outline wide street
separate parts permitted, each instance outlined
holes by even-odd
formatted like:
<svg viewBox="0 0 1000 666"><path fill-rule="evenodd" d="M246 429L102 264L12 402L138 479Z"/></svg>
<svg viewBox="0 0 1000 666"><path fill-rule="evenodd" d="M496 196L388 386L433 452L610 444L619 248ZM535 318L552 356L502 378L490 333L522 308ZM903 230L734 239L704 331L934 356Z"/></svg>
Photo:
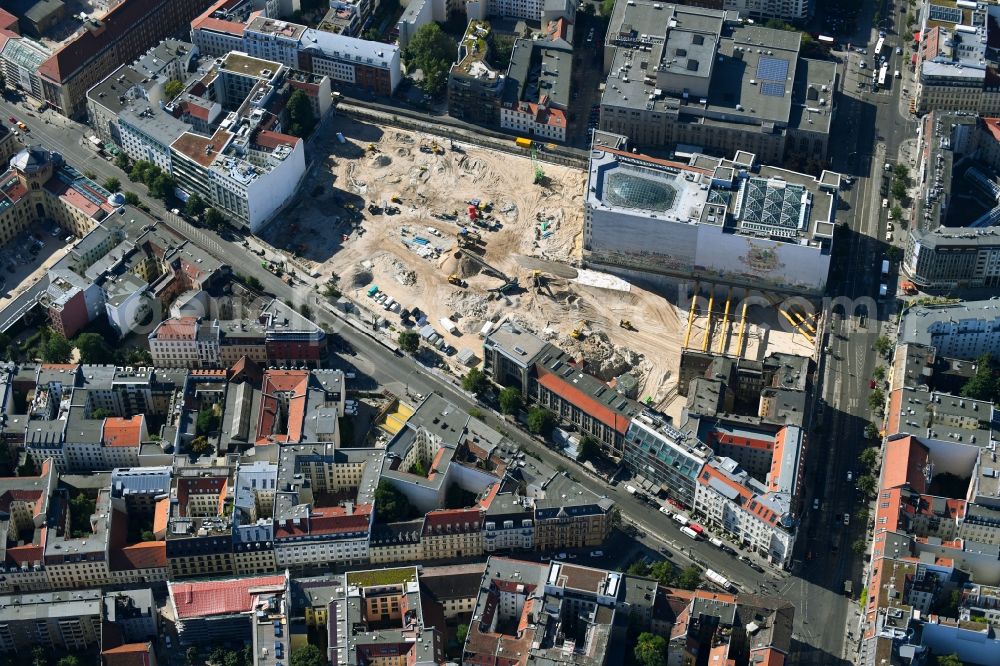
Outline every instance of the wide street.
<svg viewBox="0 0 1000 666"><path fill-rule="evenodd" d="M794 577L766 566L763 575L704 541L694 542L681 534L676 523L626 492L623 485L610 486L589 475L587 471L493 414L486 413L485 421L507 432L512 441L553 467L564 467L597 492L615 500L625 520L639 527L640 539L654 551L666 545L679 565L691 560L725 574L745 592L774 593L796 605L794 646L798 663L832 664L853 656L856 605L843 595L844 580L854 580L855 598L860 587L862 562L850 547L868 528L852 518L861 501L846 471L856 472L864 425L869 420L868 385L875 362L871 349L888 313L875 308L873 299L865 312L850 306L828 323L830 352L820 364L824 409L810 447L798 559L803 560ZM832 293L854 299L878 296L878 266L884 254L885 216L878 183L886 156L895 156L902 141L913 134L913 122L899 115L900 80L879 93L856 89L858 55L841 53L843 89L830 143L832 168L855 177L855 185L846 195L853 220L850 232L838 237ZM331 365L354 369L375 384L398 394L438 392L463 409L484 408L446 377L429 371L410 357L400 358L381 343L333 314L318 298L312 285L289 286L259 265L238 241L226 241L211 231L199 229L193 240L238 272L258 279L267 291L293 304L310 303L316 320L353 347L357 355L331 356ZM123 173L84 144L92 130L49 113L39 114L22 105L0 101L0 115L22 118L32 129L28 140L58 151L77 169L96 173L99 181L111 176L121 179L124 189L137 193L159 219L168 219L162 203L147 196L145 187L131 183ZM894 60L899 38L891 30L887 41ZM627 558L619 562L601 560L601 566L628 566ZM607 553L635 552L616 543ZM337 132L335 117L325 131ZM812 511L814 497L821 501L821 509ZM843 524L844 513L852 514L849 526Z"/></svg>

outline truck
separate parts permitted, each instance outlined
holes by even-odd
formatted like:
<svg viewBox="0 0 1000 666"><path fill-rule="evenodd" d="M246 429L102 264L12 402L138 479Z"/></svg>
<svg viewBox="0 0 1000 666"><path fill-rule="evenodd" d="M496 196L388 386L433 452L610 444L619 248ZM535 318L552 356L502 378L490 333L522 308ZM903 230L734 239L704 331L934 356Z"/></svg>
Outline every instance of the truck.
<svg viewBox="0 0 1000 666"><path fill-rule="evenodd" d="M890 263L888 259L883 259L881 265L881 275L888 275L890 268Z"/></svg>
<svg viewBox="0 0 1000 666"><path fill-rule="evenodd" d="M693 531L702 536L705 534L704 528L696 523L690 522L686 525Z"/></svg>
<svg viewBox="0 0 1000 666"><path fill-rule="evenodd" d="M532 146L532 140L522 137L517 137L515 140L516 145L521 148L530 149Z"/></svg>
<svg viewBox="0 0 1000 666"><path fill-rule="evenodd" d="M634 495L638 491L637 490L634 486L630 485L626 485L626 490L630 495Z"/></svg>
<svg viewBox="0 0 1000 666"><path fill-rule="evenodd" d="M723 589L728 591L734 588L733 583L719 573L711 569L705 569L704 576L707 580Z"/></svg>
<svg viewBox="0 0 1000 666"><path fill-rule="evenodd" d="M673 519L686 528L689 522L687 517L679 513L673 515Z"/></svg>
<svg viewBox="0 0 1000 666"><path fill-rule="evenodd" d="M696 541L700 539L700 535L696 532L688 527L680 527L681 532L690 538Z"/></svg>
<svg viewBox="0 0 1000 666"><path fill-rule="evenodd" d="M724 547L724 544L719 538L715 537L711 537L709 540L712 545L720 549Z"/></svg>
<svg viewBox="0 0 1000 666"><path fill-rule="evenodd" d="M887 296L887 285L883 283L879 285L879 298L883 298Z"/></svg>
<svg viewBox="0 0 1000 666"><path fill-rule="evenodd" d="M454 322L447 318L441 318L439 321L440 325L449 333L454 335L458 331L457 327Z"/></svg>
<svg viewBox="0 0 1000 666"><path fill-rule="evenodd" d="M342 132L336 132L336 137L339 143L344 144L346 143L346 139Z"/></svg>
<svg viewBox="0 0 1000 666"><path fill-rule="evenodd" d="M849 597L851 597L853 593L853 582L850 580L844 580L844 593Z"/></svg>

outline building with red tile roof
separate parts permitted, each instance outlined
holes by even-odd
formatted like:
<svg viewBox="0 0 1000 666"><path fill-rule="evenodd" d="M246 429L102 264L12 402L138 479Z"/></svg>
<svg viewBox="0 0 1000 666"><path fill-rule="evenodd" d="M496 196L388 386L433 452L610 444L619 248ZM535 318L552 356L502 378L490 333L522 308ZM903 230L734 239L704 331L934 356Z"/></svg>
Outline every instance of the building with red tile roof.
<svg viewBox="0 0 1000 666"><path fill-rule="evenodd" d="M144 642L140 643L127 643L101 651L101 658L103 666L157 666L157 661L152 642Z"/></svg>
<svg viewBox="0 0 1000 666"><path fill-rule="evenodd" d="M68 117L77 117L85 112L87 90L104 78L122 63L134 60L160 41L186 27L208 4L207 0L125 0L98 19L89 17L81 31L38 67L38 71L43 83L44 100L59 112Z"/></svg>
<svg viewBox="0 0 1000 666"><path fill-rule="evenodd" d="M194 582L168 582L169 603L174 616L179 640L184 644L208 642L215 644L225 640L247 640L256 629L258 623L265 624L269 635L273 637L275 632L271 631L273 622L287 626L289 579L287 574Z"/></svg>

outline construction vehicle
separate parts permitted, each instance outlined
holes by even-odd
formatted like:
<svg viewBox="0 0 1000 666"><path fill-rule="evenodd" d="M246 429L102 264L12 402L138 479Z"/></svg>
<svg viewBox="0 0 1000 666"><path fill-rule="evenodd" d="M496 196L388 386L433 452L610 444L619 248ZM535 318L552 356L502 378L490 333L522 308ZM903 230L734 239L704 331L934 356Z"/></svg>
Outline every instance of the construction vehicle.
<svg viewBox="0 0 1000 666"><path fill-rule="evenodd" d="M431 150L433 154L439 155L444 154L445 151L441 148L437 142L432 142L431 146Z"/></svg>
<svg viewBox="0 0 1000 666"><path fill-rule="evenodd" d="M367 209L370 214L374 215L378 215L382 213L383 209L379 206L373 202L368 205Z"/></svg>
<svg viewBox="0 0 1000 666"><path fill-rule="evenodd" d="M373 143L369 143L367 146L367 150L370 152L375 153L380 152L377 146Z"/></svg>
<svg viewBox="0 0 1000 666"><path fill-rule="evenodd" d="M631 331L636 331L635 327L631 324L630 320L624 319L620 319L619 326L624 329Z"/></svg>
<svg viewBox="0 0 1000 666"><path fill-rule="evenodd" d="M583 320L578 322L577 327L572 330L570 334L572 338L577 340L581 340L585 337L584 332L587 322Z"/></svg>
<svg viewBox="0 0 1000 666"><path fill-rule="evenodd" d="M402 203L400 196L397 194L393 194L390 198L390 200L394 203L398 204Z"/></svg>
<svg viewBox="0 0 1000 666"><path fill-rule="evenodd" d="M450 274L447 279L449 284L465 288L468 284L463 280L456 274Z"/></svg>

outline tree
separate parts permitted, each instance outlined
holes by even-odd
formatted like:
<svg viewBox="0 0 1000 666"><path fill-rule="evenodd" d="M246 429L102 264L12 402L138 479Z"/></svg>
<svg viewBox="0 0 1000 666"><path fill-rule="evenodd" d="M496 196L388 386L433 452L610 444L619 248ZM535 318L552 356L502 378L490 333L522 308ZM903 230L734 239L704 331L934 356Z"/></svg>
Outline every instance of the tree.
<svg viewBox="0 0 1000 666"><path fill-rule="evenodd" d="M196 455L200 455L208 452L211 448L210 444L205 436L197 436L192 441L189 447L190 452Z"/></svg>
<svg viewBox="0 0 1000 666"><path fill-rule="evenodd" d="M859 462L871 471L878 463L878 450L872 446L864 449L859 456Z"/></svg>
<svg viewBox="0 0 1000 666"><path fill-rule="evenodd" d="M456 630L456 639L459 643L464 645L467 637L468 631L468 624L459 624Z"/></svg>
<svg viewBox="0 0 1000 666"><path fill-rule="evenodd" d="M114 177L108 177L102 184L105 189L112 193L118 192L121 186L121 182L118 178Z"/></svg>
<svg viewBox="0 0 1000 666"><path fill-rule="evenodd" d="M863 493L866 497L871 497L877 492L878 484L876 477L870 474L864 474L857 479L857 486L859 491Z"/></svg>
<svg viewBox="0 0 1000 666"><path fill-rule="evenodd" d="M419 347L419 334L412 331L402 331L398 337L398 343L401 349L408 353L412 354L416 352Z"/></svg>
<svg viewBox="0 0 1000 666"><path fill-rule="evenodd" d="M133 182L145 182L145 173L154 165L146 160L138 160L133 164L129 174L129 179Z"/></svg>
<svg viewBox="0 0 1000 666"><path fill-rule="evenodd" d="M520 409L522 405L522 397L519 389L512 387L507 387L500 391L498 399L501 412L505 414L516 414Z"/></svg>
<svg viewBox="0 0 1000 666"><path fill-rule="evenodd" d="M871 410L880 413L885 403L885 396L883 392L880 388L873 389L868 397L868 404Z"/></svg>
<svg viewBox="0 0 1000 666"><path fill-rule="evenodd" d="M380 31L376 27L371 27L366 30L363 34L363 39L370 41L380 41L382 35Z"/></svg>
<svg viewBox="0 0 1000 666"><path fill-rule="evenodd" d="M289 662L291 666L326 666L327 662L326 658L317 646L312 644L308 644L298 649L293 653Z"/></svg>
<svg viewBox="0 0 1000 666"><path fill-rule="evenodd" d="M610 17L613 11L615 4L616 0L602 0L600 14L604 17Z"/></svg>
<svg viewBox="0 0 1000 666"><path fill-rule="evenodd" d="M311 308L308 304L304 303L300 305L299 310L300 314L307 319L311 320L313 313Z"/></svg>
<svg viewBox="0 0 1000 666"><path fill-rule="evenodd" d="M143 173L143 183L149 186L163 173L162 169L157 165L150 163Z"/></svg>
<svg viewBox="0 0 1000 666"><path fill-rule="evenodd" d="M419 86L427 93L435 95L441 91L447 81L448 70L455 59L457 51L457 46L453 39L441 30L437 23L432 22L420 27L405 50L408 68L421 70L424 77Z"/></svg>
<svg viewBox="0 0 1000 666"><path fill-rule="evenodd" d="M69 363L72 353L72 347L65 337L57 333L49 336L42 348L41 353L43 360L50 363Z"/></svg>
<svg viewBox="0 0 1000 666"><path fill-rule="evenodd" d="M105 342L102 336L95 333L82 333L75 338L74 345L80 353L80 362L91 364L105 364L114 362L114 353Z"/></svg>
<svg viewBox="0 0 1000 666"><path fill-rule="evenodd" d="M183 82L173 79L165 83L164 90L167 99L172 100L178 96L183 90Z"/></svg>
<svg viewBox="0 0 1000 666"><path fill-rule="evenodd" d="M407 498L387 480L383 479L379 482L374 495L376 518L379 522L387 523L408 519L411 513L411 507Z"/></svg>
<svg viewBox="0 0 1000 666"><path fill-rule="evenodd" d="M867 549L867 545L865 539L858 539L853 542L851 547L853 552L859 556L864 555Z"/></svg>
<svg viewBox="0 0 1000 666"><path fill-rule="evenodd" d="M32 648L31 656L32 654L32 662L33 666L47 666L49 663L49 657L47 652L44 647L37 645Z"/></svg>
<svg viewBox="0 0 1000 666"><path fill-rule="evenodd" d="M225 218L219 211L214 208L206 208L204 215L204 219L205 225L212 229L220 229L225 223Z"/></svg>
<svg viewBox="0 0 1000 666"><path fill-rule="evenodd" d="M935 656L936 666L963 666L964 663L956 652L948 655Z"/></svg>
<svg viewBox="0 0 1000 666"><path fill-rule="evenodd" d="M666 639L661 635L655 634L648 632L643 632L638 637L634 650L635 660L641 666L666 666Z"/></svg>
<svg viewBox="0 0 1000 666"><path fill-rule="evenodd" d="M96 408L91 412L90 419L103 419L113 416L109 409L103 408Z"/></svg>
<svg viewBox="0 0 1000 666"><path fill-rule="evenodd" d="M130 205L134 206L138 205L140 201L139 196L135 193L131 191L125 191L124 194L125 202Z"/></svg>
<svg viewBox="0 0 1000 666"><path fill-rule="evenodd" d="M866 524L870 516L869 509L865 506L861 506L855 511L854 515L856 520L862 524Z"/></svg>
<svg viewBox="0 0 1000 666"><path fill-rule="evenodd" d="M873 376L877 381L881 381L885 379L886 375L886 369L884 365L879 365L874 368L873 372Z"/></svg>
<svg viewBox="0 0 1000 666"><path fill-rule="evenodd" d="M32 454L29 452L25 452L25 460L18 468L17 472L20 477L38 476L39 472L39 469L33 458Z"/></svg>
<svg viewBox="0 0 1000 666"><path fill-rule="evenodd" d="M902 163L898 163L894 168L894 173L897 178L905 182L909 180L910 174L909 168L906 164Z"/></svg>
<svg viewBox="0 0 1000 666"><path fill-rule="evenodd" d="M471 368L468 372L462 379L462 388L466 391L472 393L478 397L482 397L489 388L489 381L485 374L478 368Z"/></svg>
<svg viewBox="0 0 1000 666"><path fill-rule="evenodd" d="M883 356L889 352L892 348L892 341L887 337L883 335L877 338L874 344L874 348L878 354Z"/></svg>
<svg viewBox="0 0 1000 666"><path fill-rule="evenodd" d="M998 392L998 383L994 376L993 362L990 354L986 353L980 356L976 361L975 374L967 380L960 390L962 396L980 400L988 400L992 401Z"/></svg>
<svg viewBox="0 0 1000 666"><path fill-rule="evenodd" d="M577 459L581 463L594 460L598 458L602 455L602 450L599 442L594 436L586 435L581 439L578 451Z"/></svg>
<svg viewBox="0 0 1000 666"><path fill-rule="evenodd" d="M902 219L903 213L902 208L898 205L894 205L890 210L890 218L895 221L898 221Z"/></svg>
<svg viewBox="0 0 1000 666"><path fill-rule="evenodd" d="M691 590L696 589L701 580L701 574L699 569L696 566L692 565L685 568L680 574L677 579L677 586L683 589Z"/></svg>
<svg viewBox="0 0 1000 666"><path fill-rule="evenodd" d="M115 157L114 163L117 167L123 171L129 171L130 167L130 159L126 153L121 152Z"/></svg>
<svg viewBox="0 0 1000 666"><path fill-rule="evenodd" d="M594 16L596 12L594 5L590 3L586 3L583 7L582 12L589 16Z"/></svg>
<svg viewBox="0 0 1000 666"><path fill-rule="evenodd" d="M873 440L879 438L880 434L878 427L872 423L868 423L865 427L864 432L864 436L868 439Z"/></svg>
<svg viewBox="0 0 1000 666"><path fill-rule="evenodd" d="M907 187L901 180L897 180L893 182L891 190L892 197L896 200L901 201L905 200L907 193Z"/></svg>
<svg viewBox="0 0 1000 666"><path fill-rule="evenodd" d="M91 533L91 517L96 510L96 499L90 497L84 493L80 492L70 500L70 530L75 539Z"/></svg>
<svg viewBox="0 0 1000 666"><path fill-rule="evenodd" d="M176 183L173 177L165 173L161 173L148 185L150 194L156 198L163 200L168 199L173 193Z"/></svg>
<svg viewBox="0 0 1000 666"><path fill-rule="evenodd" d="M287 104L290 120L289 132L294 136L301 137L308 137L314 129L316 122L315 115L310 101L302 90L296 89L291 95Z"/></svg>
<svg viewBox="0 0 1000 666"><path fill-rule="evenodd" d="M548 437L554 427L556 422L554 414L548 410L540 407L534 407L529 410L527 421L527 425L531 433Z"/></svg>
<svg viewBox="0 0 1000 666"><path fill-rule="evenodd" d="M155 535L152 531L148 530L144 530L141 534L141 540L144 542L151 542L156 540Z"/></svg>
<svg viewBox="0 0 1000 666"><path fill-rule="evenodd" d="M188 648L185 654L186 663L190 666L200 663L200 656L198 648L194 646Z"/></svg>
<svg viewBox="0 0 1000 666"><path fill-rule="evenodd" d="M628 568L626 572L629 575L643 577L648 577L650 571L650 567L646 561L642 559L639 559L632 563Z"/></svg>
<svg viewBox="0 0 1000 666"><path fill-rule="evenodd" d="M206 407L199 411L196 422L196 431L198 434L205 435L215 432L218 428L220 419L212 407Z"/></svg>
<svg viewBox="0 0 1000 666"><path fill-rule="evenodd" d="M80 666L80 660L76 656L71 654L63 657L57 661L57 666Z"/></svg>
<svg viewBox="0 0 1000 666"><path fill-rule="evenodd" d="M189 197L185 205L185 213L192 217L198 217L205 211L206 205L203 199L197 194L191 194Z"/></svg>

